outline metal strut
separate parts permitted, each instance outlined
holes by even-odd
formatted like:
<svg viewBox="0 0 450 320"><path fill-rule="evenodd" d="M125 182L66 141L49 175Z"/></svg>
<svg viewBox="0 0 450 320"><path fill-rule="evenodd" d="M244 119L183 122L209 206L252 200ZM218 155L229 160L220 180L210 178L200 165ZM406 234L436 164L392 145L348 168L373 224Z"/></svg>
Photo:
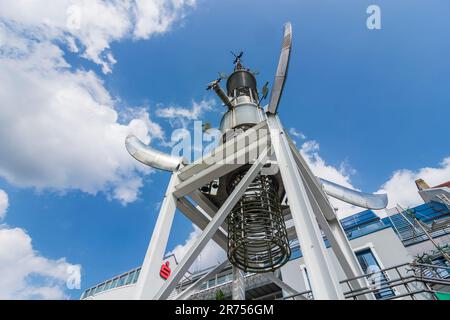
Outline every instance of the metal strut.
<svg viewBox="0 0 450 320"><path fill-rule="evenodd" d="M187 252L180 263L174 271L171 276L164 284L153 298L158 300L167 299L169 295L198 256L207 243L224 221L231 210L244 193L247 188L260 171L267 159L267 148L265 148L230 195L204 230L193 246Z"/></svg>

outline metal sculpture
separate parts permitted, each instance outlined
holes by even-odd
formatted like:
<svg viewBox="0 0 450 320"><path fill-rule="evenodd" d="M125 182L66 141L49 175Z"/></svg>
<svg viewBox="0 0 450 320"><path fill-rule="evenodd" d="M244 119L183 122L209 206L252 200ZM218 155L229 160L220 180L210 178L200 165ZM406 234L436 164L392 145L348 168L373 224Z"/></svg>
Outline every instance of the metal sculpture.
<svg viewBox="0 0 450 320"><path fill-rule="evenodd" d="M296 294L295 290L278 278L273 272L289 260L290 252L289 241L298 238L308 272L311 288L315 299L343 299L343 293L324 244L322 231L326 236L343 271L355 290L366 285L362 271L327 195L363 208L381 209L387 206L387 195L362 193L316 177L311 170L283 128L277 114L287 74L292 44L292 25L288 22L284 28L280 58L268 105L263 108L259 103L268 93L267 84L261 98L258 92L255 73L244 67L241 60L243 52L235 56L233 73L227 78L226 93L220 86L223 75L209 85L228 109L222 118L220 126L222 137L220 145L210 154L189 164L184 163L182 159L165 154L146 146L134 136L127 137L126 146L131 155L141 162L152 167L173 172L154 230L137 285L136 299L187 299L199 284L221 271L228 261L222 263L178 295L171 296L172 292L207 243L211 239L228 252L228 260L237 268L244 271L261 273L289 294ZM158 282L157 275L165 250L174 214L177 208L203 231L164 283ZM269 174L263 170L267 162L279 169L274 173ZM233 283L243 286L242 272L232 272L237 276ZM288 220L293 220L293 227L285 228ZM372 295L366 295L361 298L372 299ZM239 293L246 290L232 290ZM235 296L243 298L242 294Z"/></svg>

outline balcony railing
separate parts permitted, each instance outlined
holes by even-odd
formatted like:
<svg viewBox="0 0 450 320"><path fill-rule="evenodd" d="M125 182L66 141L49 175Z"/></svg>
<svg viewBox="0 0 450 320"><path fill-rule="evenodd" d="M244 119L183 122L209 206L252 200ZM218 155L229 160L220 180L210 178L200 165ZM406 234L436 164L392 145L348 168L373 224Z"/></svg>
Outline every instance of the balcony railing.
<svg viewBox="0 0 450 320"><path fill-rule="evenodd" d="M339 282L348 289L344 293L345 299L351 299L356 300L360 299L365 295L371 295L379 300L409 299L414 300L418 299L423 300L436 300L440 290L445 290L447 293L450 289L450 267L436 265L413 263L405 263L362 276L348 279ZM368 280L369 286L356 290L352 289L350 283L355 279L367 278L371 280L385 279L371 286ZM314 299L310 290L281 298L284 300L296 300L305 299L310 300ZM395 294L383 294L383 293L391 292ZM441 270L446 270L445 274ZM389 277L384 276L389 274Z"/></svg>

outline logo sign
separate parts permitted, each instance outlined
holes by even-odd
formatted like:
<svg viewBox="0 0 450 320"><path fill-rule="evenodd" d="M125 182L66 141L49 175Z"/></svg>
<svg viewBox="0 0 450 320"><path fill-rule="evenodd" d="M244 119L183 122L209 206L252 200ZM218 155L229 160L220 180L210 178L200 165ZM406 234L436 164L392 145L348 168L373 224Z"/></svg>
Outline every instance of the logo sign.
<svg viewBox="0 0 450 320"><path fill-rule="evenodd" d="M169 266L169 261L168 261L164 263L166 264L162 264L160 271L160 275L163 279L167 280L169 277L171 273L171 270Z"/></svg>

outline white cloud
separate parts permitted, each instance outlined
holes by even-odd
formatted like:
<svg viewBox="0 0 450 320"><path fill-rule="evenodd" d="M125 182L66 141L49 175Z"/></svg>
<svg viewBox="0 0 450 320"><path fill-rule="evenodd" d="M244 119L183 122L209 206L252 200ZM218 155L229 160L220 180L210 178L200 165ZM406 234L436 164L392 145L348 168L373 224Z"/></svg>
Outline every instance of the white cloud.
<svg viewBox="0 0 450 320"><path fill-rule="evenodd" d="M206 112L211 111L215 107L216 103L214 99L207 100L201 100L200 102L192 101L192 105L190 108L174 106L160 107L156 109L156 115L161 118L168 119L173 127L179 127L186 128L189 122L195 120L201 120L200 117Z"/></svg>
<svg viewBox="0 0 450 320"><path fill-rule="evenodd" d="M327 164L323 158L319 154L319 145L316 141L312 140L303 143L300 149L300 153L308 164L315 175L319 177L353 189L358 190L351 184L351 175L355 173L355 170L349 167L345 161L341 163L339 167L337 167ZM334 208L338 209L337 213L340 218L342 218L364 210L364 209L355 206L330 197L330 201Z"/></svg>
<svg viewBox="0 0 450 320"><path fill-rule="evenodd" d="M0 225L0 299L67 299L66 290L67 283L73 284L75 288L80 288L80 278L81 266L68 263L64 258L56 260L49 259L44 257L34 250L32 246L32 240L28 234L22 229L18 228L11 228L5 225Z"/></svg>
<svg viewBox="0 0 450 320"><path fill-rule="evenodd" d="M7 193L3 190L0 189L0 219L1 221L4 217L5 218L7 210L9 206L9 201Z"/></svg>
<svg viewBox="0 0 450 320"><path fill-rule="evenodd" d="M225 251L221 248L212 240L210 240L194 262L189 270L192 272L204 269L215 265L225 260L226 259L226 255ZM180 261L184 256L189 249L197 240L201 233L200 229L194 225L191 225L194 229L186 240L184 244L177 245L172 251L168 252L168 254L174 254L177 260Z"/></svg>
<svg viewBox="0 0 450 320"><path fill-rule="evenodd" d="M121 0L102 1L98 0L63 0L59 1L39 0L31 1L19 0L11 2L0 1L0 106L0 149L0 176L16 186L53 190L59 192L78 190L92 194L103 192L110 198L116 198L124 204L137 200L142 182L142 174L151 173L150 169L138 163L127 154L124 145L125 136L131 132L148 144L152 138L164 139L164 132L158 124L150 120L148 113L142 108L127 109L118 99L112 97L96 74L92 71L76 70L65 60L62 48L66 47L76 53L101 65L105 73L110 72L115 60L109 49L110 43L129 37L146 39L153 34L166 32L174 22L182 18L186 9L196 4L193 0L143 1ZM205 108L205 103L194 104L193 113L200 112Z"/></svg>
<svg viewBox="0 0 450 320"><path fill-rule="evenodd" d="M84 57L102 66L103 72L107 73L111 72L112 65L116 62L109 49L112 42L121 40L125 38L148 39L151 35L166 32L174 22L182 18L186 9L195 5L195 0L112 0L108 1L98 0L60 0L56 1L44 0L29 1L25 0L17 0L15 1L0 1L0 20L17 30L27 34L40 41L57 40L65 43L71 51L79 53Z"/></svg>
<svg viewBox="0 0 450 320"><path fill-rule="evenodd" d="M387 208L394 207L397 203L405 207L416 206L424 202L418 193L415 183L416 179L422 178L431 186L439 184L450 180L450 157L445 157L438 167L425 167L414 171L406 169L397 170L392 175L375 193L384 193L388 195L389 202ZM351 179L351 175L355 173L355 169L349 168L345 161L340 164L339 168L327 164L319 154L319 144L314 141L307 141L301 145L300 151L315 175L352 189L359 190L352 185ZM332 205L337 208L339 217L342 218L364 210L363 208L357 207L332 198L330 198ZM381 216L385 216L384 209L375 211Z"/></svg>
<svg viewBox="0 0 450 320"><path fill-rule="evenodd" d="M388 208L392 207L398 204L404 207L409 207L421 204L423 201L419 195L415 184L415 180L421 178L423 179L431 186L437 185L450 180L450 157L445 157L438 167L429 167L421 168L415 171L404 169L395 171L390 179L383 184L378 192L387 193L389 197L389 203Z"/></svg>
<svg viewBox="0 0 450 320"><path fill-rule="evenodd" d="M0 175L15 186L64 191L77 189L92 194L101 191L125 203L135 200L142 182L138 174L151 172L129 156L124 146L126 134L133 133L148 143L151 139L150 129L155 128L156 136L161 136L160 127L151 121L147 113L142 111L126 124L119 123L114 101L104 87L100 79L92 71L70 71L65 65L62 52L57 46L47 43L31 43L27 53L19 58L4 58L0 60L0 80L3 84L0 90L0 146L2 150L0 157Z"/></svg>
<svg viewBox="0 0 450 320"><path fill-rule="evenodd" d="M289 130L289 134L296 138L298 138L304 140L306 139L306 137L303 133L299 131L295 128L290 128Z"/></svg>
<svg viewBox="0 0 450 320"><path fill-rule="evenodd" d="M152 1L144 0L135 0L136 4L134 8L135 17L136 21L134 31L135 37L139 38L148 39L152 34L164 32L169 29L171 24L184 16L184 9L195 5L196 0L156 0Z"/></svg>

